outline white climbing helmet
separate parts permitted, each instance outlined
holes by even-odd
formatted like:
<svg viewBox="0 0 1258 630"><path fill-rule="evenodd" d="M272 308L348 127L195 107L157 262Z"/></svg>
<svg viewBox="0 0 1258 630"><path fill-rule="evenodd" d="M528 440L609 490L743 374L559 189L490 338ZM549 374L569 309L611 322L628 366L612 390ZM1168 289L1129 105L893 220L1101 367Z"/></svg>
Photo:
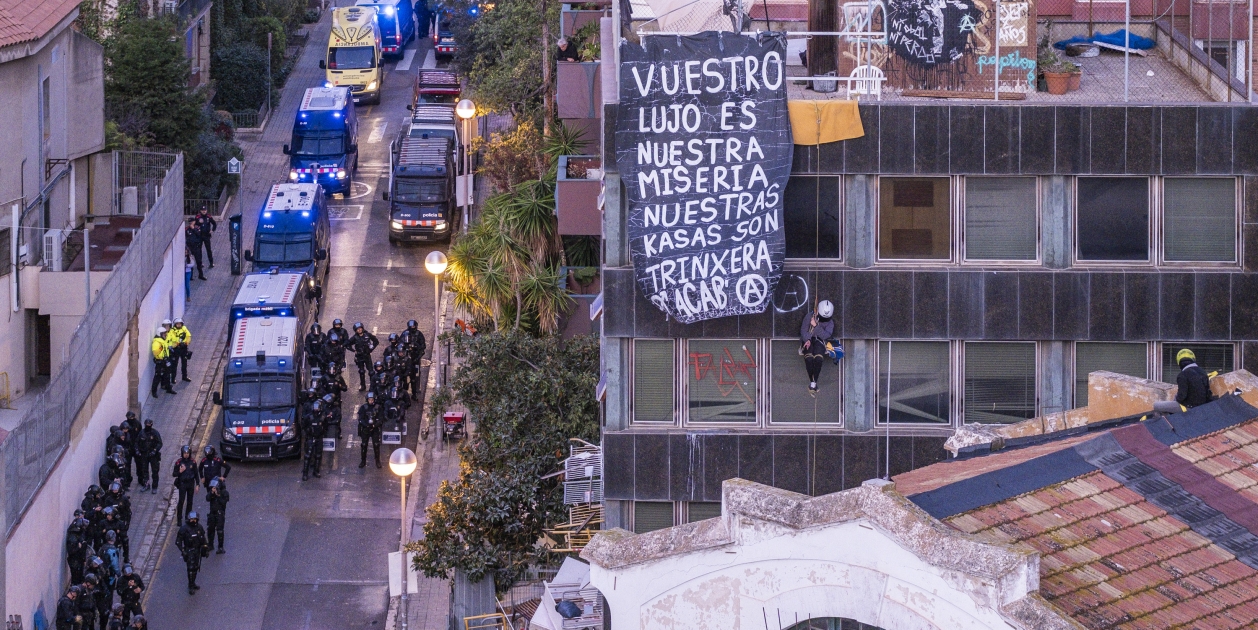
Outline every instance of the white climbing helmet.
<svg viewBox="0 0 1258 630"><path fill-rule="evenodd" d="M819 317L829 318L833 316L834 310L833 304L828 300L823 300L818 305L817 310Z"/></svg>

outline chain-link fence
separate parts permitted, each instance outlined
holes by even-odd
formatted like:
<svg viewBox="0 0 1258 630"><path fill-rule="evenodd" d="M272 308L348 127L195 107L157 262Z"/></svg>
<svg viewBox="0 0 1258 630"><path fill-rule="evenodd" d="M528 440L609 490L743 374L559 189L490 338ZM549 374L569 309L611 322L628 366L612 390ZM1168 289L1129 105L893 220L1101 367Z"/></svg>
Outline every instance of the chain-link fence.
<svg viewBox="0 0 1258 630"><path fill-rule="evenodd" d="M114 159L114 214L147 214L162 195L163 187L169 171L177 158L176 154L155 152L135 151L115 151L113 155Z"/></svg>
<svg viewBox="0 0 1258 630"><path fill-rule="evenodd" d="M75 360L64 362L44 391L36 395L19 424L0 446L0 459L3 463L3 505L9 534L16 526L68 444L72 424L114 354L141 302L162 269L166 252L183 220L183 156L169 154L147 154L143 161L152 165L164 158L167 164L163 178L155 189L163 191L146 209L146 216L128 248L95 297L90 307L71 337L68 353Z"/></svg>
<svg viewBox="0 0 1258 630"><path fill-rule="evenodd" d="M639 35L646 34L672 33L691 34L706 31L744 31L750 26L747 16L752 0L686 0L679 2L670 2L659 0L637 0L632 3L632 11L635 29Z"/></svg>

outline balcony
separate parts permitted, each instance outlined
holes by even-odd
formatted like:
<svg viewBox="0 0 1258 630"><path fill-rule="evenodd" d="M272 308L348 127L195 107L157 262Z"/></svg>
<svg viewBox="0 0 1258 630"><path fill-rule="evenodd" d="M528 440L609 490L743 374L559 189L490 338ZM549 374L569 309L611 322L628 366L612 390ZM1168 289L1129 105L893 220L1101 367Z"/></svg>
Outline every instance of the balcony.
<svg viewBox="0 0 1258 630"><path fill-rule="evenodd" d="M566 236L591 235L602 235L602 218L598 200L602 187L601 160L596 156L584 155L560 156L555 194L559 233Z"/></svg>
<svg viewBox="0 0 1258 630"><path fill-rule="evenodd" d="M583 26L592 23L598 23L601 17L607 16L610 9L610 2L592 2L588 3L566 3L562 5L560 26L561 36L566 38L574 36Z"/></svg>
<svg viewBox="0 0 1258 630"><path fill-rule="evenodd" d="M557 64L557 74L558 116L562 119L595 119L601 117L602 101L600 62L564 62Z"/></svg>

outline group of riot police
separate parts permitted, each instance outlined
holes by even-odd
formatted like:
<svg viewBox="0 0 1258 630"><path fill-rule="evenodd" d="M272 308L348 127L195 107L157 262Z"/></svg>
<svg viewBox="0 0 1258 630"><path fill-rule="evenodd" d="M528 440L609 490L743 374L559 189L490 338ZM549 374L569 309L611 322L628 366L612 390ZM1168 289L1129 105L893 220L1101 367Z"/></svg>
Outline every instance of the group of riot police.
<svg viewBox="0 0 1258 630"><path fill-rule="evenodd" d="M312 377L302 397L303 481L311 476L320 477L324 437L339 439L341 435L342 393L349 389L343 374L347 365L346 358L352 352L359 377L359 391L366 391L366 403L360 406L357 413L358 435L362 441L359 468L365 467L369 442L373 445L376 466L380 469L380 442L385 425L400 426L412 401L418 400L421 387L419 376L422 358L426 351L426 341L415 320L410 320L403 332L390 334L381 358L373 362L373 355L381 341L360 322L353 323L352 333L344 327L341 319L335 319L326 334L318 323L313 324L303 343Z"/></svg>
<svg viewBox="0 0 1258 630"><path fill-rule="evenodd" d="M123 630L131 628L147 628L140 604L146 585L130 563L130 528L133 510L128 492L133 482L139 481L140 491L156 492L162 438L149 419L142 428L134 412L128 412L120 425L111 427L105 446L105 462L98 471L98 483L89 487L67 530L65 545L71 585L58 604L55 621L57 630Z"/></svg>

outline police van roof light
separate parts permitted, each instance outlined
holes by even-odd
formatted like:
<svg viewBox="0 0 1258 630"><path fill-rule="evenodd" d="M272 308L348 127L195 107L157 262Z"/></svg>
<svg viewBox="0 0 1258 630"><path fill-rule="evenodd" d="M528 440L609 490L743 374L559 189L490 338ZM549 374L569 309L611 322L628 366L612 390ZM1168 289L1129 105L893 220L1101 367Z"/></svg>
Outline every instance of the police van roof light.
<svg viewBox="0 0 1258 630"><path fill-rule="evenodd" d="M278 361L278 363L280 367L284 367L286 364L286 360L281 359L281 360Z"/></svg>
<svg viewBox="0 0 1258 630"><path fill-rule="evenodd" d="M258 350L256 356L256 360L259 365L265 364L266 355L264 350Z"/></svg>
<svg viewBox="0 0 1258 630"><path fill-rule="evenodd" d="M302 211L301 213L302 217L309 217L310 215L309 211Z"/></svg>

